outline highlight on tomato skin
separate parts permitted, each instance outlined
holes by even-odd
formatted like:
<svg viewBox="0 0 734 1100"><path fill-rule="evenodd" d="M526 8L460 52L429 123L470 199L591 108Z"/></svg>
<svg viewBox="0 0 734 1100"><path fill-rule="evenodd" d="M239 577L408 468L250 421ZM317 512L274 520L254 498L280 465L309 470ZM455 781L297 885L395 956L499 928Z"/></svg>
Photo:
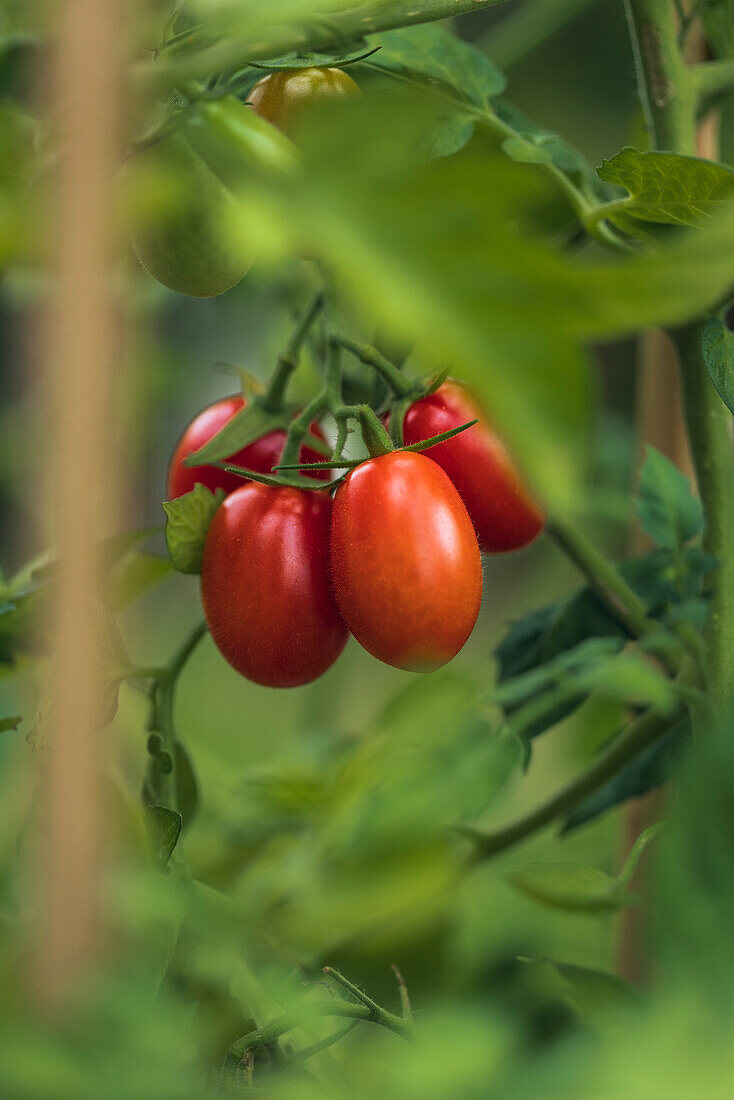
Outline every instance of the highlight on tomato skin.
<svg viewBox="0 0 734 1100"><path fill-rule="evenodd" d="M184 464L186 458L208 443L247 403L243 395L232 395L214 403L200 412L187 427L179 439L170 461L167 478L167 499L171 500L190 492L198 482L212 491L222 488L229 494L244 485L243 478L213 465L189 466ZM280 458L286 438L285 429L276 429L259 438L229 457L228 461L260 473L269 474ZM301 449L300 458L301 462L318 462L324 458L305 444ZM324 434L315 422L309 430L318 438L324 440ZM330 480L329 471L319 471L312 475L322 480Z"/></svg>
<svg viewBox="0 0 734 1100"><path fill-rule="evenodd" d="M319 104L359 94L359 86L347 73L340 69L331 67L313 67L304 69L275 71L264 77L257 83L247 99L257 114L289 136L304 110Z"/></svg>
<svg viewBox="0 0 734 1100"><path fill-rule="evenodd" d="M361 645L380 661L408 671L433 671L450 661L461 649L473 630L480 608L482 592L482 563L475 533L461 498L443 469L422 454L398 451L368 460L350 472L335 494L331 534L331 570L336 600L349 629Z"/></svg>
<svg viewBox="0 0 734 1100"><path fill-rule="evenodd" d="M435 393L419 399L407 410L403 427L405 444L413 444L477 418L481 422L456 436L423 452L445 470L461 495L473 522L481 550L490 553L501 553L521 549L534 541L544 528L545 516L523 483L507 449L467 391L454 382L444 383Z"/></svg>
<svg viewBox="0 0 734 1100"><path fill-rule="evenodd" d="M329 544L332 503L329 493L247 483L229 495L216 512L206 537L201 576L201 593L205 617L213 640L225 659L244 677L263 686L282 688L301 686L321 676L341 654L349 633L339 612L330 584Z"/></svg>

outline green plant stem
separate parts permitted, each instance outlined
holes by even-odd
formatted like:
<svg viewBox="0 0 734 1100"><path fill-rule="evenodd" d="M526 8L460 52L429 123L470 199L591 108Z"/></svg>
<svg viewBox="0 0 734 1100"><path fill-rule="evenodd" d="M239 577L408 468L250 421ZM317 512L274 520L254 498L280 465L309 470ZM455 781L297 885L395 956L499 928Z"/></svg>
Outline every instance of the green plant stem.
<svg viewBox="0 0 734 1100"><path fill-rule="evenodd" d="M710 381L702 356L701 333L704 318L671 332L679 357L687 429L706 521L705 548L720 561L705 639L708 669L715 699L724 705L733 697L734 637L734 460L729 432L731 419ZM696 126L698 98L702 76L686 67L676 36L672 9L666 0L625 0L628 8L640 90L648 114L653 145L680 154L696 154Z"/></svg>
<svg viewBox="0 0 734 1100"><path fill-rule="evenodd" d="M151 687L151 716L148 728L152 732L157 732L160 736L164 750L171 756L172 770L163 777L163 788L161 795L171 809L177 809L175 794L177 789L176 776L176 755L175 750L177 739L174 720L175 693L178 679L184 667L197 645L208 629L206 622L201 622L189 632Z"/></svg>
<svg viewBox="0 0 734 1100"><path fill-rule="evenodd" d="M460 833L474 843L474 850L470 859L470 865L492 857L525 839L572 810L587 797L595 792L647 747L653 744L669 731L680 718L683 711L665 716L649 710L632 721L625 731L594 759L587 769L534 809L494 831L486 832L469 827L460 827Z"/></svg>
<svg viewBox="0 0 734 1100"><path fill-rule="evenodd" d="M707 665L715 697L723 706L734 701L734 453L730 434L731 416L712 383L703 360L701 338L703 323L695 323L671 333L680 361L685 414L698 485L706 519L703 547L721 563L714 575L714 587L705 639Z"/></svg>
<svg viewBox="0 0 734 1100"><path fill-rule="evenodd" d="M639 93L653 147L662 150L689 155L696 155L696 91L695 82L679 48L673 9L669 0L625 0L625 7L628 15L633 53L638 77Z"/></svg>
<svg viewBox="0 0 734 1100"><path fill-rule="evenodd" d="M366 365L370 367L380 375L397 397L405 397L411 394L415 389L415 384L405 377L400 370L375 348L368 345L364 345L343 334L331 334L330 341L334 344L348 351Z"/></svg>
<svg viewBox="0 0 734 1100"><path fill-rule="evenodd" d="M263 407L276 413L282 409L285 392L291 376L297 367L301 351L313 324L324 305L323 293L319 292L311 300L298 322L284 350L278 358L277 364L262 400Z"/></svg>
<svg viewBox="0 0 734 1100"><path fill-rule="evenodd" d="M643 639L661 634L661 625L648 616L645 603L626 582L615 566L603 556L577 527L559 518L550 518L547 525L548 534L588 579L591 588L607 608L630 633L634 638ZM669 672L674 675L679 669L679 662L666 652L659 655Z"/></svg>
<svg viewBox="0 0 734 1100"><path fill-rule="evenodd" d="M726 58L717 60L703 62L690 67L690 75L699 101L706 100L734 89L734 58Z"/></svg>
<svg viewBox="0 0 734 1100"><path fill-rule="evenodd" d="M325 1017L349 1018L357 1021L361 1020L383 1026L408 1040L413 1038L413 1027L410 1021L397 1016L378 1006L373 1007L364 1003L351 1003L339 998L323 1002L311 1004L284 1014L255 1029L232 1044L227 1051L224 1064L231 1066L239 1065L250 1052L272 1043L288 1032L314 1020Z"/></svg>
<svg viewBox="0 0 734 1100"><path fill-rule="evenodd" d="M202 79L222 70L241 67L249 62L276 57L294 50L301 53L327 48L393 28L436 21L496 6L505 0L405 0L371 0L358 4L345 1L344 8L321 18L301 19L290 24L282 19L263 20L257 34L222 36L212 44L197 51L167 57L165 50L157 64L148 61L139 63L133 69L133 75L145 88L156 89L175 87L183 79L194 78Z"/></svg>

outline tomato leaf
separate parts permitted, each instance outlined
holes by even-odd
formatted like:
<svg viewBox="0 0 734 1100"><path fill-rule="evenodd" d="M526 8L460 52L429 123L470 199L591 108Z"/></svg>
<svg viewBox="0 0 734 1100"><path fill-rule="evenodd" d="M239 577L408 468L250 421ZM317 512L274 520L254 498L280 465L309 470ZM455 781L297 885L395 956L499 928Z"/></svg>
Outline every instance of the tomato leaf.
<svg viewBox="0 0 734 1100"><path fill-rule="evenodd" d="M15 730L17 729L22 720L22 716L13 716L0 719L0 733Z"/></svg>
<svg viewBox="0 0 734 1100"><path fill-rule="evenodd" d="M520 958L520 962L536 967L547 967L561 982L561 993L564 1000L583 1018L593 1024L603 1024L609 1016L613 1016L628 1009L637 1003L638 997L634 990L620 978L610 973L544 958Z"/></svg>
<svg viewBox="0 0 734 1100"><path fill-rule="evenodd" d="M615 878L593 867L576 863L528 863L510 872L507 877L513 886L522 893L548 907L592 915L603 915L636 903L636 896L623 890Z"/></svg>
<svg viewBox="0 0 734 1100"><path fill-rule="evenodd" d="M168 863L180 836L182 829L182 819L181 814L167 807L161 805L145 806L145 819L152 845L156 856L164 866Z"/></svg>
<svg viewBox="0 0 734 1100"><path fill-rule="evenodd" d="M206 535L214 515L225 496L224 490L220 488L214 493L198 482L192 491L174 500L162 504L167 517L165 531L167 547L175 569L184 573L191 574L200 573Z"/></svg>
<svg viewBox="0 0 734 1100"><path fill-rule="evenodd" d="M702 353L709 375L721 398L730 410L734 413L734 336L719 317L712 317L707 321L702 334Z"/></svg>
<svg viewBox="0 0 734 1100"><path fill-rule="evenodd" d="M704 520L700 501L693 496L691 483L677 467L652 446L648 446L646 458L640 474L638 501L638 514L643 528L659 546L672 550L681 548L703 530Z"/></svg>
<svg viewBox="0 0 734 1100"><path fill-rule="evenodd" d="M488 109L492 99L503 91L506 85L505 77L484 53L439 25L430 23L393 30L374 36L371 41L379 45L381 50L366 63L371 67L398 75L410 81L445 88L452 97L463 97L465 101L482 109Z"/></svg>
<svg viewBox="0 0 734 1100"><path fill-rule="evenodd" d="M123 557L112 570L105 588L107 604L113 612L118 612L128 606L170 575L174 568L171 559L161 555L137 551L132 551Z"/></svg>
<svg viewBox="0 0 734 1100"><path fill-rule="evenodd" d="M663 785L674 773L690 740L690 722L685 718L662 738L641 753L593 794L580 803L564 821L562 833L568 832L579 826L588 822L610 809L633 798L638 798Z"/></svg>
<svg viewBox="0 0 734 1100"><path fill-rule="evenodd" d="M734 199L734 171L725 165L700 158L664 152L642 152L632 147L625 147L598 168L598 174L603 181L625 188L631 196L624 208L624 214L645 221L681 226L697 226L712 218L728 202Z"/></svg>

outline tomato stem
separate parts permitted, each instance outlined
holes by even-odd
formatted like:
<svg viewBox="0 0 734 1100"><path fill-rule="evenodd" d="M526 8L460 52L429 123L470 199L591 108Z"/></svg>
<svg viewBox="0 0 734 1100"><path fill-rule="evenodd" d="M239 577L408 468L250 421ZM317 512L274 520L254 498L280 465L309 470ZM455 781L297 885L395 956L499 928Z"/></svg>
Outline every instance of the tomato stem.
<svg viewBox="0 0 734 1100"><path fill-rule="evenodd" d="M374 347L362 344L343 334L333 333L330 338L331 342L348 351L366 365L370 367L380 375L397 397L405 397L415 392L416 385L405 377L396 366Z"/></svg>
<svg viewBox="0 0 734 1100"><path fill-rule="evenodd" d="M324 294L318 291L311 300L301 316L287 344L278 358L277 364L262 400L263 406L270 411L277 412L281 411L287 386L291 376L297 367L302 349L313 324L324 306Z"/></svg>

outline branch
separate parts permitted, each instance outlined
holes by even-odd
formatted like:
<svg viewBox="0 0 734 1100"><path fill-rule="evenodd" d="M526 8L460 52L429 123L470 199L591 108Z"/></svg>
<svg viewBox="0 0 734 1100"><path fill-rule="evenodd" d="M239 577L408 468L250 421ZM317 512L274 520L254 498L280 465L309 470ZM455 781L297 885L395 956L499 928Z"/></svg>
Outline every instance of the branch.
<svg viewBox="0 0 734 1100"><path fill-rule="evenodd" d="M669 0L625 0L625 8L629 19L631 42L638 79L640 99L643 107L653 148L689 155L696 155L696 98L694 82L680 50L673 8Z"/></svg>
<svg viewBox="0 0 734 1100"><path fill-rule="evenodd" d="M726 58L718 60L705 62L692 66L690 73L699 100L705 100L734 89L734 58Z"/></svg>
<svg viewBox="0 0 734 1100"><path fill-rule="evenodd" d="M596 791L646 748L664 736L683 715L682 708L672 715L664 715L651 711L646 712L636 719L604 750L594 760L587 769L548 799L526 814L492 832L485 832L471 827L461 826L459 832L474 843L475 849L471 859L472 864L488 859L525 839L576 807L584 799Z"/></svg>
<svg viewBox="0 0 734 1100"><path fill-rule="evenodd" d="M606 559L578 529L569 523L553 517L547 524L548 534L586 577L593 591L605 606L635 639L644 639L660 634L662 629L659 623L649 617L645 603L628 584L614 565ZM657 654L670 674L676 674L679 670L679 662L667 649Z"/></svg>
<svg viewBox="0 0 734 1100"><path fill-rule="evenodd" d="M151 89L175 87L181 80L203 78L226 69L237 69L252 61L274 57L293 51L304 52L326 49L337 44L351 42L372 34L400 27L436 21L495 6L505 0L375 0L357 5L353 0L344 0L343 8L311 21L302 20L289 24L277 20L258 28L257 37L249 40L241 35L232 35L196 52L167 59L163 56L156 65L149 61L137 64L132 73L135 77Z"/></svg>
<svg viewBox="0 0 734 1100"><path fill-rule="evenodd" d="M715 695L722 704L730 703L734 697L734 528L734 453L730 434L731 416L710 380L703 358L701 342L703 323L694 323L671 333L679 356L687 429L696 472L696 477L705 515L704 548L720 562L714 577L714 591L710 603L708 624L705 640L707 662Z"/></svg>

